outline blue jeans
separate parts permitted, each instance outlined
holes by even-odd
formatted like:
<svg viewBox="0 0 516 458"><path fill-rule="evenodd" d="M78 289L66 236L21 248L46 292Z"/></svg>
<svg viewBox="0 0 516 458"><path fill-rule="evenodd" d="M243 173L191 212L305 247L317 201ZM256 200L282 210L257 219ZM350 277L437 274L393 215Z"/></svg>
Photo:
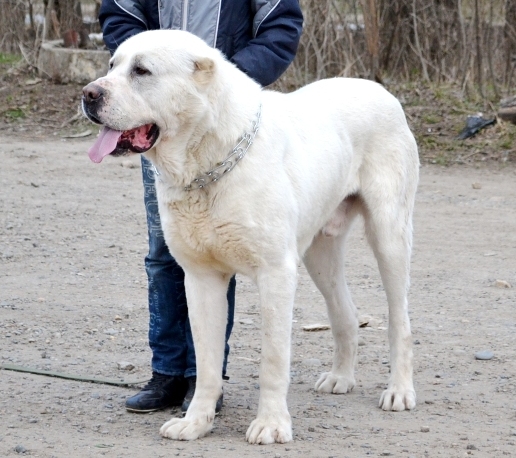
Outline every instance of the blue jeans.
<svg viewBox="0 0 516 458"><path fill-rule="evenodd" d="M149 253L144 260L148 278L149 328L149 344L152 351L152 370L164 375L191 377L196 375L195 353L188 315L184 283L184 272L171 255L166 245L161 227L154 181L154 171L150 162L142 156L142 167L144 190L144 200L146 209L149 241ZM223 370L225 376L229 351L228 342L233 325L235 300L235 276L230 281L227 295L228 301L228 320L226 330L226 343Z"/></svg>

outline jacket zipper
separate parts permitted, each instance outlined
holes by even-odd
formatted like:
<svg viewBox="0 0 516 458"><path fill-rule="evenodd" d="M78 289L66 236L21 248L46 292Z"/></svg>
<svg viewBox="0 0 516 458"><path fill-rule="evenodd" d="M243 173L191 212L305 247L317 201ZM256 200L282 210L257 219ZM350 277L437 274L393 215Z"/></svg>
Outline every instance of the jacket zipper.
<svg viewBox="0 0 516 458"><path fill-rule="evenodd" d="M187 30L188 16L189 2L188 0L184 0L183 3L183 9L182 26L182 30L186 31Z"/></svg>

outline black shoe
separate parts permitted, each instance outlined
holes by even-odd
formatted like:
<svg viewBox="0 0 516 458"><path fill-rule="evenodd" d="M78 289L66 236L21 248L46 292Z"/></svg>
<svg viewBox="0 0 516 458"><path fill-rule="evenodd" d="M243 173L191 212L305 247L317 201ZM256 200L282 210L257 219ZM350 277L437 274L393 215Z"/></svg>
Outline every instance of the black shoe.
<svg viewBox="0 0 516 458"><path fill-rule="evenodd" d="M185 378L181 376L169 376L153 372L152 378L146 386L137 394L127 399L125 405L127 410L132 412L145 413L161 410L171 406L181 406L188 388L188 384Z"/></svg>
<svg viewBox="0 0 516 458"><path fill-rule="evenodd" d="M188 385L188 389L184 398L181 408L183 415L185 414L189 407L194 395L196 386L196 376L192 377L186 378ZM215 414L218 414L221 410L223 402L223 392L218 399L216 403Z"/></svg>

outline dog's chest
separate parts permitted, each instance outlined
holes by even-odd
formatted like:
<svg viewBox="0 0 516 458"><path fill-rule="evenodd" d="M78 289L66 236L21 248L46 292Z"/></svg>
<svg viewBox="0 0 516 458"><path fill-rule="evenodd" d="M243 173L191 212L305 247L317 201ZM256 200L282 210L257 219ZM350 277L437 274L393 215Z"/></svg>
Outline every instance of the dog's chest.
<svg viewBox="0 0 516 458"><path fill-rule="evenodd" d="M260 263L250 234L249 227L226 216L222 216L215 211L208 201L198 200L190 200L185 202L174 202L166 205L166 214L162 221L163 228L167 242L176 256L185 256L195 263L208 264L212 266L216 264L221 267L239 270L242 266L255 267Z"/></svg>

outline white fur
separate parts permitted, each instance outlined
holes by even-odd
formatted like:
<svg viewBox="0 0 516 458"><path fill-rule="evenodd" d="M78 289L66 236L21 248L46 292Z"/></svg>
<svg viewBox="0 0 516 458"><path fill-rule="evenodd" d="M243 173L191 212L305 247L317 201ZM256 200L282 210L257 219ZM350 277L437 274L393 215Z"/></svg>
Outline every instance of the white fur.
<svg viewBox="0 0 516 458"><path fill-rule="evenodd" d="M145 153L162 175L156 185L163 230L171 252L185 270L185 283L197 358L197 390L185 418L173 418L161 427L162 436L189 441L206 435L213 426L215 404L222 390L221 372L227 309L226 293L229 280L234 273L246 274L257 283L261 299L262 349L258 414L245 435L249 443L289 442L292 438L291 421L286 402L289 379L291 322L298 262L301 258L326 301L335 343L332 372L323 373L315 386L320 393L345 393L353 389L358 327L356 312L344 276L344 243L353 218L359 214L364 217L367 236L377 259L388 301L391 375L379 402L382 409L398 411L415 408L416 399L412 378L412 348L407 299L412 239L412 216L419 166L417 147L399 102L380 85L366 80L339 78L319 81L288 95L264 90L224 59L220 53L192 35L178 31L157 31L141 33L123 43L113 57L113 67L107 76L94 82L106 90L106 105L98 117L108 126L122 130L151 122L159 125L161 133L155 148ZM261 103L261 124L255 141L242 161L222 179L201 190L185 191L183 187L227 156L243 133L249 131ZM136 61L152 73L137 77L132 70Z"/></svg>

